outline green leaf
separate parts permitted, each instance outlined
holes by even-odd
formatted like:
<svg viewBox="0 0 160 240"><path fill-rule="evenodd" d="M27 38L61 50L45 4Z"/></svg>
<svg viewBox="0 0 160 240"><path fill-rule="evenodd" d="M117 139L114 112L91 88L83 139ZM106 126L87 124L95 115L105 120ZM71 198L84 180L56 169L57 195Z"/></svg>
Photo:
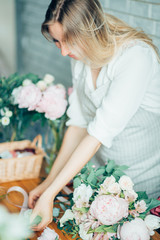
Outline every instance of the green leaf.
<svg viewBox="0 0 160 240"><path fill-rule="evenodd" d="M81 174L85 174L83 173L88 172L87 167L86 169L86 165L83 169L82 167Z"/></svg>
<svg viewBox="0 0 160 240"><path fill-rule="evenodd" d="M135 209L134 205L134 201L133 201L129 203L129 210L131 210Z"/></svg>
<svg viewBox="0 0 160 240"><path fill-rule="evenodd" d="M93 164L90 160L86 165L87 169L89 170L93 170Z"/></svg>
<svg viewBox="0 0 160 240"><path fill-rule="evenodd" d="M73 181L73 185L74 189L81 185L81 181L80 177L75 177Z"/></svg>
<svg viewBox="0 0 160 240"><path fill-rule="evenodd" d="M99 233L104 232L104 230L106 227L106 225L102 225L100 226L94 230L92 231L94 232L98 232Z"/></svg>
<svg viewBox="0 0 160 240"><path fill-rule="evenodd" d="M97 169L96 173L94 174L97 176L103 175L105 172L105 168L101 168L103 169Z"/></svg>
<svg viewBox="0 0 160 240"><path fill-rule="evenodd" d="M53 211L53 215L54 217L58 217L60 212L60 209L59 208L55 208L54 206Z"/></svg>
<svg viewBox="0 0 160 240"><path fill-rule="evenodd" d="M85 180L86 182L88 175L87 173L83 173L82 175L81 173L81 178L84 182Z"/></svg>
<svg viewBox="0 0 160 240"><path fill-rule="evenodd" d="M66 211L66 208L64 204L61 203L59 204L62 209L62 210Z"/></svg>
<svg viewBox="0 0 160 240"><path fill-rule="evenodd" d="M116 169L113 174L118 175L116 176L120 177L124 175L126 174L122 171L118 169Z"/></svg>
<svg viewBox="0 0 160 240"><path fill-rule="evenodd" d="M105 232L114 233L118 232L114 229L114 226L108 226L110 227L106 227L104 228Z"/></svg>
<svg viewBox="0 0 160 240"><path fill-rule="evenodd" d="M89 210L89 208L83 207L81 208L73 208L76 210L82 213L87 213Z"/></svg>
<svg viewBox="0 0 160 240"><path fill-rule="evenodd" d="M38 225L41 221L42 220L41 215L40 217L39 215L35 217L31 224L31 225L35 226L33 225Z"/></svg>
<svg viewBox="0 0 160 240"><path fill-rule="evenodd" d="M123 165L121 166L120 166L116 169L123 171L128 169L129 167L127 165Z"/></svg>
<svg viewBox="0 0 160 240"><path fill-rule="evenodd" d="M136 200L148 199L148 196L145 191L144 191L135 192L138 194L138 199Z"/></svg>
<svg viewBox="0 0 160 240"><path fill-rule="evenodd" d="M115 162L113 160L109 160L107 166L106 167L106 171L107 173L111 173L114 169L115 165Z"/></svg>
<svg viewBox="0 0 160 240"><path fill-rule="evenodd" d="M150 201L145 200L147 201L145 202L149 202L147 204L147 211L146 209L147 212L156 207L160 206L160 201L155 199L150 199Z"/></svg>
<svg viewBox="0 0 160 240"><path fill-rule="evenodd" d="M92 182L96 176L95 175L94 171L92 169L87 179L87 181L89 184L92 183Z"/></svg>

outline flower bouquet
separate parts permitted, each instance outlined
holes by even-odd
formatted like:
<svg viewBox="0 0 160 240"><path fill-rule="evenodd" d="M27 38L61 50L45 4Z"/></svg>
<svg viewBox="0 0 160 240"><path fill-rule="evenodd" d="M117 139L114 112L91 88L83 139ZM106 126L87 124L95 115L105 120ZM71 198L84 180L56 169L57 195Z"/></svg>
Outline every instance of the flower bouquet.
<svg viewBox="0 0 160 240"><path fill-rule="evenodd" d="M48 153L49 157L53 160L49 162L51 168L51 166L55 155L60 147L63 136L65 126L66 116L65 112L67 107L66 92L65 87L61 84L54 84L54 78L51 74L46 74L43 79L39 78L37 75L33 74L20 75L16 73L6 78L4 77L0 78L0 125L2 125L0 132L0 137L3 141L7 141L20 140L24 139L28 133L28 131L31 135L34 129L33 126L35 122L39 121L41 125L38 129L44 131L45 139L44 145L46 147L50 145L50 149ZM49 138L47 135L50 134Z"/></svg>
<svg viewBox="0 0 160 240"><path fill-rule="evenodd" d="M72 238L88 240L92 239L97 240L101 239L106 240L115 240L119 239L124 240L150 240L150 235L154 234L154 229L160 228L160 218L149 214L151 209L160 205L159 201L155 199L148 199L146 192L135 192L133 188L133 182L123 171L127 169L127 166L118 166L112 161L108 161L108 164L97 169L93 167L91 163L88 163L74 179L74 192L69 197L70 204L68 209L65 212L59 222L59 228L65 232L74 236Z"/></svg>

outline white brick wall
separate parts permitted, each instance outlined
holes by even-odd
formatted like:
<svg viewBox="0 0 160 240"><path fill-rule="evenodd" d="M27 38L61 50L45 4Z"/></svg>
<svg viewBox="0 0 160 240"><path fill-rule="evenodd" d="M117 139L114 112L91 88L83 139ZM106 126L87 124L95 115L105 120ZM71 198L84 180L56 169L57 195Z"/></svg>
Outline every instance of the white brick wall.
<svg viewBox="0 0 160 240"><path fill-rule="evenodd" d="M160 0L101 0L102 4L104 7L105 11L118 17L129 24L134 27L139 27L143 29L148 35L150 35L156 45L159 49L160 51Z"/></svg>
<svg viewBox="0 0 160 240"><path fill-rule="evenodd" d="M59 50L53 44L48 42L42 35L40 31L42 21L44 20L44 15L50 0L16 0L17 6L17 18L18 40L18 61L19 71L24 73L31 72L35 73L42 77L46 73L50 73L55 75L57 81L63 83L67 86L71 85L70 61L68 57L62 57ZM148 34L153 38L154 42L160 50L160 0L101 0L103 6L105 11L118 17L125 21L134 27L140 27Z"/></svg>

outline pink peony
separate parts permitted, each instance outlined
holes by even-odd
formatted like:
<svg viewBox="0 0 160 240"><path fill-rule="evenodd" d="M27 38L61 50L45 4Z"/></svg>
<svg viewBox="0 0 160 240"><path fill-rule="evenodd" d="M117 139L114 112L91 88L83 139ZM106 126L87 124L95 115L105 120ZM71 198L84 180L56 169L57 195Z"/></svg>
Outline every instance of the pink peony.
<svg viewBox="0 0 160 240"><path fill-rule="evenodd" d="M43 96L41 100L37 106L36 110L39 112L45 112L45 117L50 119L53 120L54 120L61 117L65 112L67 106L67 102L65 98L65 91L64 87L50 86L47 90L43 92Z"/></svg>
<svg viewBox="0 0 160 240"><path fill-rule="evenodd" d="M93 216L103 224L106 225L111 225L116 223L124 217L127 217L128 215L128 202L124 199L116 197L109 195L100 195L102 196L98 196L92 203L90 208L90 212L92 216Z"/></svg>
<svg viewBox="0 0 160 240"><path fill-rule="evenodd" d="M53 85L47 88L46 92L51 92L53 94L63 98L66 98L66 92L65 87L61 84L56 84L58 85Z"/></svg>
<svg viewBox="0 0 160 240"><path fill-rule="evenodd" d="M136 218L130 222L127 222L122 225L119 230L119 235L121 240L148 240L150 239L150 235L149 234L146 226L144 221L140 218Z"/></svg>
<svg viewBox="0 0 160 240"><path fill-rule="evenodd" d="M42 94L39 88L34 85L35 84L30 84L30 85L22 87L21 92L20 90L19 94L17 98L17 101L19 105L19 108L28 108L29 111L34 110L35 110L36 107L40 100L41 100Z"/></svg>

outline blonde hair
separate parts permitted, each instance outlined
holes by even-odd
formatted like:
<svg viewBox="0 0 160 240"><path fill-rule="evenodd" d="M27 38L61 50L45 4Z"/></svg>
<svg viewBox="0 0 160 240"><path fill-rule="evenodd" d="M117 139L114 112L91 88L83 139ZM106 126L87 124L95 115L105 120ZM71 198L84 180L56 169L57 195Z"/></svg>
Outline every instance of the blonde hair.
<svg viewBox="0 0 160 240"><path fill-rule="evenodd" d="M127 24L121 20L109 14L104 13L101 5L99 0L52 0L48 8L41 30L43 35L49 40L51 40L51 36L49 34L49 26L56 22L62 24L64 32L64 38L67 44L69 44L73 49L77 49L77 45L83 51L82 57L84 62L89 62L93 66L98 68L103 66L110 62L121 46L125 43L127 43L133 40L139 40L144 42L151 46L157 55L158 60L160 60L157 47L153 44L152 39L148 36L141 30L132 27Z"/></svg>

